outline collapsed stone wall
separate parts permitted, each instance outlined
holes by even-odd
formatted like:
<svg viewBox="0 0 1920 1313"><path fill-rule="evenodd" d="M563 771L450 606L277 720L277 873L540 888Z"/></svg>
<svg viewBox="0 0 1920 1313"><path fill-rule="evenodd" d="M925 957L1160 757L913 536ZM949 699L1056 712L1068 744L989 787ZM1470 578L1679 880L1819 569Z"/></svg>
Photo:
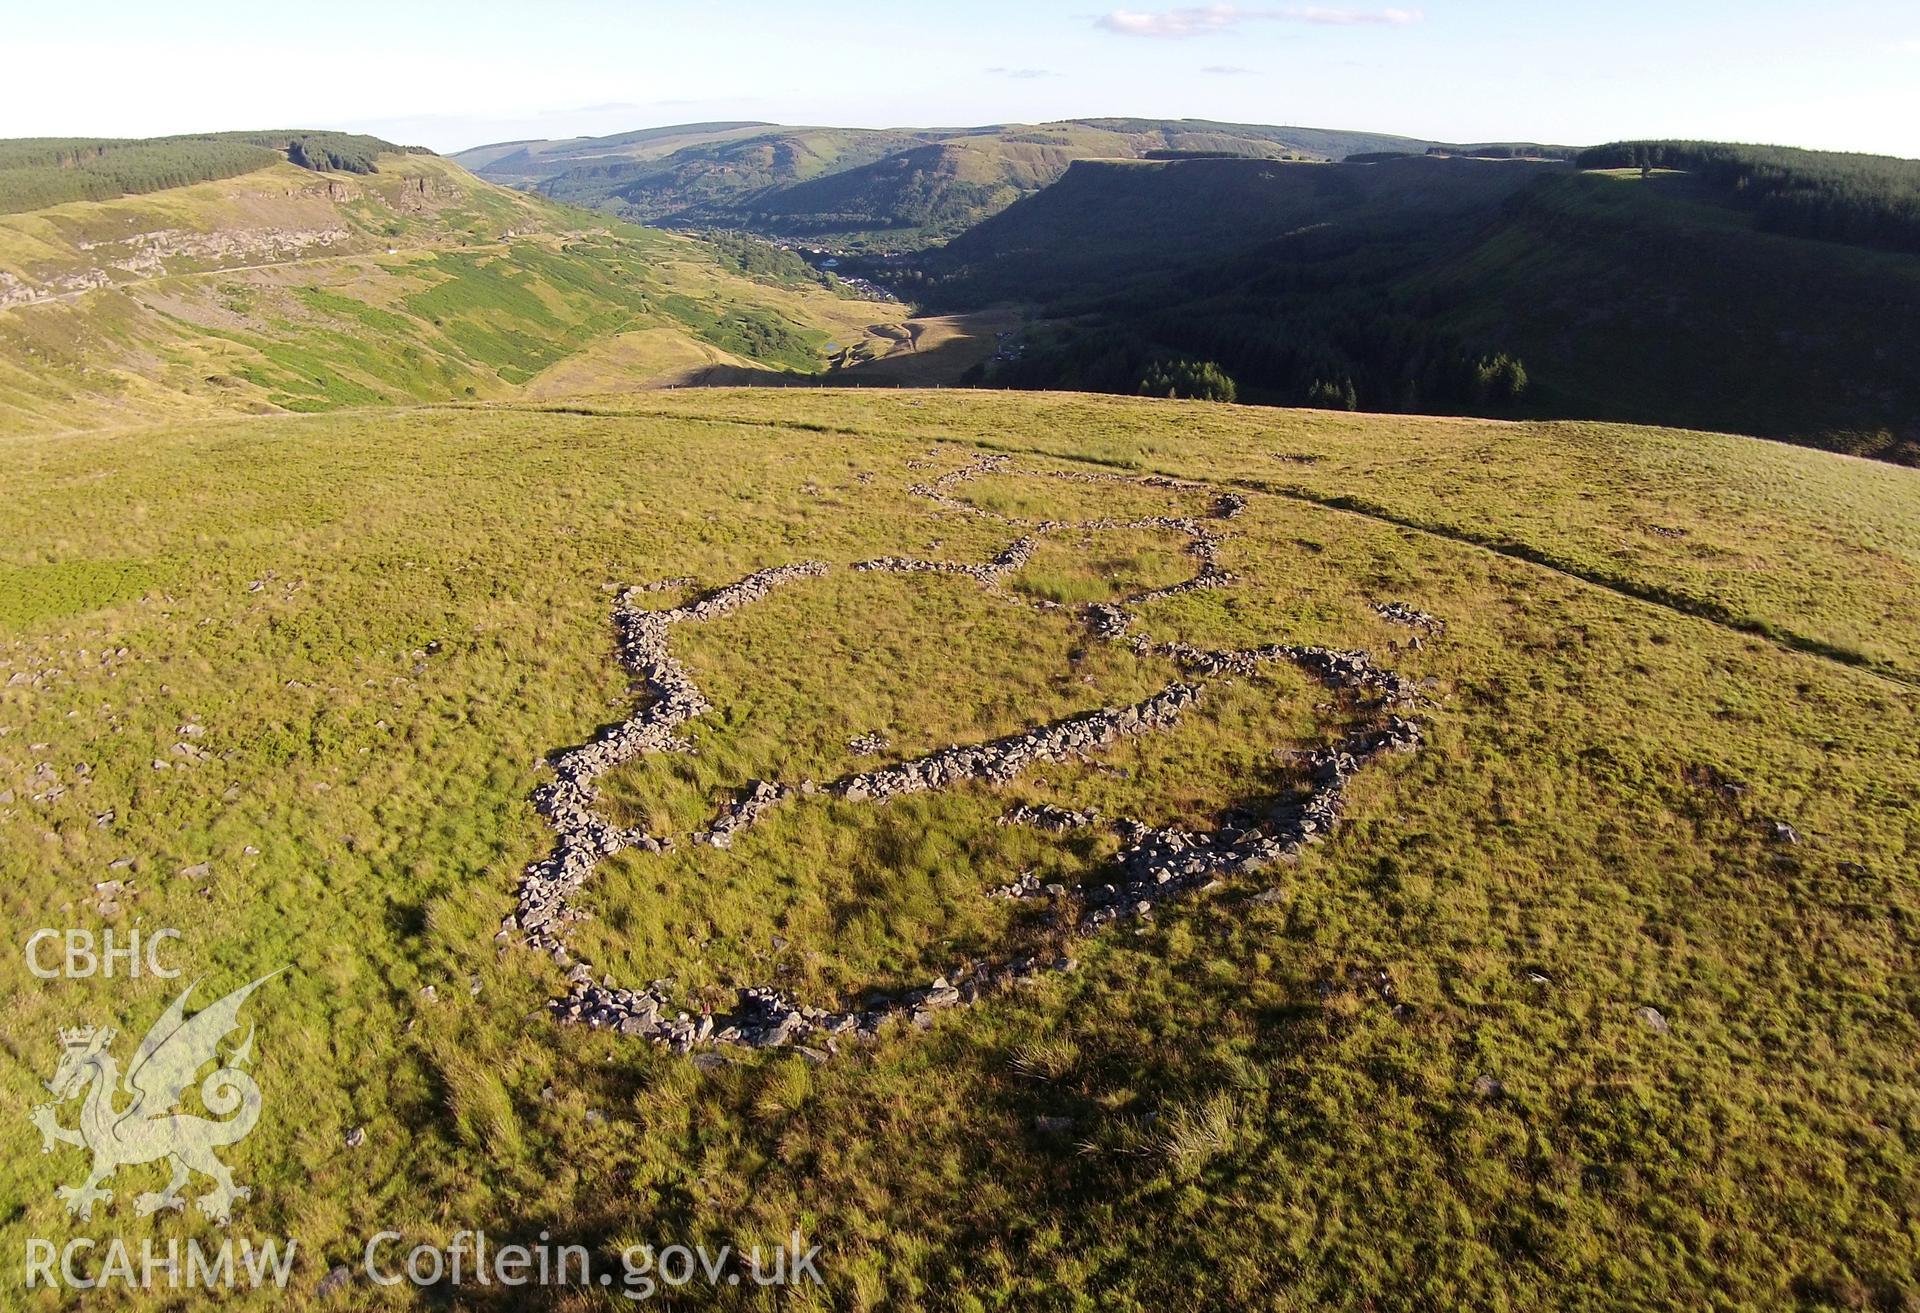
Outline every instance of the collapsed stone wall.
<svg viewBox="0 0 1920 1313"><path fill-rule="evenodd" d="M558 947L557 924L572 917L566 901L584 884L602 859L630 846L661 852L672 842L615 826L598 814L598 779L612 769L650 753L684 750L686 744L675 731L711 708L689 675L669 651L668 633L675 624L712 619L758 600L785 583L826 573L825 564L805 562L760 571L684 605L656 612L636 604L646 590L629 589L613 613L622 661L642 687L647 700L631 717L607 730L591 743L564 752L552 762L555 778L534 792L534 805L556 833L556 846L546 858L527 867L517 893L517 908L501 933L525 932L537 947Z"/></svg>
<svg viewBox="0 0 1920 1313"><path fill-rule="evenodd" d="M1032 764L1084 756L1124 738L1170 728L1201 695L1198 685L1175 681L1143 701L1129 707L1084 713L983 744L950 746L915 759L852 776L831 787L832 792L849 801L885 802L908 794L944 788L970 781L998 784L1012 780Z"/></svg>
<svg viewBox="0 0 1920 1313"><path fill-rule="evenodd" d="M852 568L858 572L933 573L971 577L983 583L995 583L1025 567L1038 547L1038 537L1024 536L1017 539L985 565L975 565L889 556L858 562Z"/></svg>

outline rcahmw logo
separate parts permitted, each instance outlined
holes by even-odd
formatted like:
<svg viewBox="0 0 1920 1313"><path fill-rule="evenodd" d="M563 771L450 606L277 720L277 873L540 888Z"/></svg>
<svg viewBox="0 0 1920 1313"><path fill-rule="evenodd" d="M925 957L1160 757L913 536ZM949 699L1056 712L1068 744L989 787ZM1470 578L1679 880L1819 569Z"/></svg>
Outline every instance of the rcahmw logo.
<svg viewBox="0 0 1920 1313"><path fill-rule="evenodd" d="M53 1099L33 1107L28 1119L41 1134L43 1154L68 1145L92 1154L84 1180L55 1188L69 1215L85 1221L116 1197L105 1185L121 1168L166 1162L173 1174L164 1188L135 1195L132 1211L138 1216L185 1208L182 1191L196 1174L213 1183L193 1200L200 1211L219 1225L229 1222L234 1205L250 1197L215 1151L243 1140L259 1122L262 1100L258 1085L247 1070L254 1058L254 1029L250 1024L243 1041L221 1052L221 1043L239 1029L242 1005L278 970L187 1016L185 1008L199 980L183 990L141 1039L123 1075L111 1048L118 1032L89 1025L59 1030L60 1062L46 1086ZM137 1250L120 1238L101 1242L79 1237L59 1247L46 1238L29 1238L26 1248L26 1285L87 1287L119 1284L129 1287L285 1284L296 1243L225 1241L210 1252L195 1240L142 1241ZM185 1112L182 1098L197 1083L199 1100L211 1117ZM78 1100L78 1124L61 1125L59 1108ZM105 1251L102 1267L91 1275L81 1270L95 1250Z"/></svg>

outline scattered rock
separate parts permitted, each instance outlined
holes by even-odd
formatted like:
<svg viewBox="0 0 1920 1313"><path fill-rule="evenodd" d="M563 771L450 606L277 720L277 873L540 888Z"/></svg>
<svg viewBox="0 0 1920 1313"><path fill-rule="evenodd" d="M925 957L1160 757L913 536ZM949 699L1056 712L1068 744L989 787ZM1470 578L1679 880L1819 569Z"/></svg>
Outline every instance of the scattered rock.
<svg viewBox="0 0 1920 1313"><path fill-rule="evenodd" d="M1389 622L1412 628L1432 636L1443 636L1447 629L1445 622L1425 612L1418 610L1402 601L1374 602L1373 608L1378 615Z"/></svg>
<svg viewBox="0 0 1920 1313"><path fill-rule="evenodd" d="M1635 1010L1633 1015L1645 1028L1657 1035L1665 1035L1669 1033L1670 1027L1668 1021L1660 1011L1650 1006L1644 1006Z"/></svg>
<svg viewBox="0 0 1920 1313"><path fill-rule="evenodd" d="M1046 804L1035 805L1019 805L1001 817L1000 823L1004 825L1019 825L1035 828L1051 833L1063 833L1069 830L1098 825L1099 815L1093 808L1082 811L1062 808Z"/></svg>

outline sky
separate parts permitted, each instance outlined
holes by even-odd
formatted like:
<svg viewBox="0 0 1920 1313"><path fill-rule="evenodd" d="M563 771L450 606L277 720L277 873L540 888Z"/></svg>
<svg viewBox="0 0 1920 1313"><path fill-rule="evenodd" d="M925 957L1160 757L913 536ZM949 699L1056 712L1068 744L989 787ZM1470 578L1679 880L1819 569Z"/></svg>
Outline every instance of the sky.
<svg viewBox="0 0 1920 1313"><path fill-rule="evenodd" d="M673 123L735 119L861 127L948 126L1100 116L1182 117L1376 131L1447 141L1523 140L1580 145L1625 138L1678 137L1765 142L1920 157L1920 2L1902 0L1625 0L1564 6L1548 0L1328 0L1327 4L1162 6L1148 0L1108 9L1095 0L976 0L963 4L832 5L802 0L582 0L264 4L256 0L84 0L64 6L0 0L0 137L58 135L142 136L223 129L331 126L449 152L498 140L602 134Z"/></svg>

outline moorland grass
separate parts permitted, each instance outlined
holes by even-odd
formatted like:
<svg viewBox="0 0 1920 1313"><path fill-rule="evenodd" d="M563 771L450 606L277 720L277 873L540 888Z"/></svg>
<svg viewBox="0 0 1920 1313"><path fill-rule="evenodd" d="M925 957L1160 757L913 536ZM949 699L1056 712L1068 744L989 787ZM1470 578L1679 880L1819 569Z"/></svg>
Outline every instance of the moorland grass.
<svg viewBox="0 0 1920 1313"><path fill-rule="evenodd" d="M227 1155L255 1191L235 1227L302 1238L294 1283L305 1293L381 1226L441 1244L460 1228L617 1247L674 1240L822 1243L820 1306L875 1308L1894 1306L1916 1299L1920 719L1910 685L1483 544L1525 543L1589 572L1739 613L1914 671L1915 474L1756 442L1593 426L1491 426L1046 396L721 392L650 397L623 415L483 408L348 412L0 441L0 657L12 682L0 697L0 881L8 925L182 926L181 959L220 988L290 963L257 1006L262 1126ZM790 1054L743 1055L715 1069L543 1017L561 970L493 940L521 868L551 843L528 800L546 756L626 714L634 695L614 660L608 585L687 575L709 585L801 557L843 564L888 552L983 561L1007 536L905 491L986 446L1018 455L985 496L1068 519L1100 493L1038 470L1147 468L1249 489L1222 553L1238 584L1150 604L1141 625L1155 636L1231 646L1279 639L1367 647L1431 688L1429 748L1355 780L1347 824L1293 866L1157 913L1152 924L1073 945L1080 970L815 1067ZM1290 673L1218 687L1183 728L992 790L961 790L879 808L797 799L724 853L624 854L587 890L580 953L624 979L674 974L696 999L770 977L822 1002L1039 929L981 895L1019 870L1089 871L1110 839L1045 836L992 823L1016 799L1194 822L1286 786L1288 754L1330 732L1330 695ZM638 762L607 782L612 808L683 829L748 775L831 777L856 733L887 730L896 756L1135 695L1164 677L1055 616L960 579L834 573L672 640L716 709L690 726L699 754ZM55 1028L90 1019L138 1035L174 991L166 981L32 980L17 955L0 961L4 1101L24 1111L52 1066ZM131 1219L132 1169L113 1212L70 1224L51 1192L80 1168L15 1119L0 1177L0 1249L34 1235L213 1235L199 1216ZM1369 605L1392 598L1444 617L1450 632L1416 652ZM1182 514L1183 493L1123 486L1114 504ZM354 1280L339 1307L392 1307L403 1297ZM136 862L110 912L93 886L123 856ZM187 722L210 757L188 766L172 750ZM1426 528L1330 505L1350 495ZM1672 1027L1656 1036L1633 1013L1651 1005ZM557 1307L622 1305L578 1291Z"/></svg>

